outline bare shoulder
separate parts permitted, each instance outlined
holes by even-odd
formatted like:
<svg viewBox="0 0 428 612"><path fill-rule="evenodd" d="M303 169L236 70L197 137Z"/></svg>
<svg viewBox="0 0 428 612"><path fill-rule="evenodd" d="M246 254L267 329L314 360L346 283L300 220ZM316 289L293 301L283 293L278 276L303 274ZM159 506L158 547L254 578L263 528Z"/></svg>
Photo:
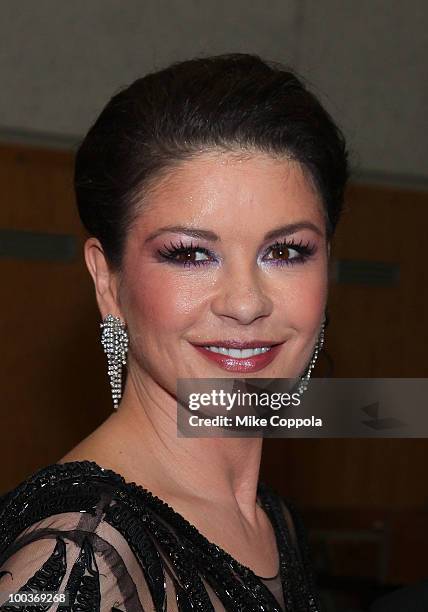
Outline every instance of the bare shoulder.
<svg viewBox="0 0 428 612"><path fill-rule="evenodd" d="M118 415L112 414L92 432L79 442L76 446L71 449L56 462L60 464L89 461L127 477L129 471L127 467L129 452L132 445L128 444L119 421L113 417Z"/></svg>

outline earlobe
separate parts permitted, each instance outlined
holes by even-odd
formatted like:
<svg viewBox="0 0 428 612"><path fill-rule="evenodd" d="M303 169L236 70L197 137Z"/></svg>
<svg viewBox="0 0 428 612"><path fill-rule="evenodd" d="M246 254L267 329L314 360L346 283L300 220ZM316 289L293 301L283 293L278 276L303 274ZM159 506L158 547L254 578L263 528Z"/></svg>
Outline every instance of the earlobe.
<svg viewBox="0 0 428 612"><path fill-rule="evenodd" d="M102 318L109 314L123 318L119 310L117 299L117 289L115 276L110 269L101 244L96 237L91 237L85 241L84 250L84 255L87 268L93 280L98 305Z"/></svg>

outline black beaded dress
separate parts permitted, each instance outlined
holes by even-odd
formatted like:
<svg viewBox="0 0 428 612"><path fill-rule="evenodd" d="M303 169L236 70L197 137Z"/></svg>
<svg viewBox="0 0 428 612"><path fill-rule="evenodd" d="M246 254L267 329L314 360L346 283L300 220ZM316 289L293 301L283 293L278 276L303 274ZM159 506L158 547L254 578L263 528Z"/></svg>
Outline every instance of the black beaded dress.
<svg viewBox="0 0 428 612"><path fill-rule="evenodd" d="M264 483L259 482L257 500L268 516L275 532L280 561L277 577L262 578L206 538L191 524L166 503L141 486L126 482L122 476L91 461L74 461L44 467L0 499L0 610L83 612L189 612L193 611L274 612L320 612L320 606L316 591L304 529L295 508ZM15 603L8 600L7 593L42 593L67 593L68 599L65 603L52 602L52 597L44 604Z"/></svg>

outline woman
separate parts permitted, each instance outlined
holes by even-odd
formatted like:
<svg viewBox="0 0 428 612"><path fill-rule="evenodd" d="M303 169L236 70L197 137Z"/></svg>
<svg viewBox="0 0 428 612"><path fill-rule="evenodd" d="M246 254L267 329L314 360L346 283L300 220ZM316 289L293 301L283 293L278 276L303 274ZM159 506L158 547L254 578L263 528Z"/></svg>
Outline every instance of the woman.
<svg viewBox="0 0 428 612"><path fill-rule="evenodd" d="M320 610L301 522L293 507L258 479L263 438L178 438L176 418L176 380L181 378L256 377L267 378L308 377L323 341L330 242L340 213L347 174L347 157L343 137L324 109L293 73L250 54L233 54L185 61L138 80L111 99L78 149L74 182L81 218L90 235L85 244L85 260L94 283L102 324L102 342L109 358L114 407L118 408L100 427L55 464L41 470L6 496L1 506L0 592L35 591L68 592L68 610L166 610L315 611ZM126 361L127 375L122 395L120 368Z"/></svg>

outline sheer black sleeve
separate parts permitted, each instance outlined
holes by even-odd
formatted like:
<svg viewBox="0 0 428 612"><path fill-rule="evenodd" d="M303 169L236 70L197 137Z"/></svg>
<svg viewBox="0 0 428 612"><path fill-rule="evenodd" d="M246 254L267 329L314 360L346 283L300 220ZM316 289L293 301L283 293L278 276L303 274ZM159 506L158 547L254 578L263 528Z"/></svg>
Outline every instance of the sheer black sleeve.
<svg viewBox="0 0 428 612"><path fill-rule="evenodd" d="M157 550L149 540L139 539L137 548L133 551L125 538L115 527L112 519L113 507L109 519L108 514L100 516L101 504L93 514L74 512L53 513L48 517L33 523L19 534L2 553L0 569L0 591L2 595L0 610L75 610L93 612L116 612L128 610L150 612L158 609L163 610L169 584ZM36 595L45 594L51 605L15 606L4 597L8 593L23 593ZM65 593L67 600L60 601ZM158 606L153 605L156 598Z"/></svg>
<svg viewBox="0 0 428 612"><path fill-rule="evenodd" d="M319 612L312 586L312 577L301 523L287 502L285 506L279 496L260 483L258 496L274 527L280 557L280 571L278 577L263 579L207 538L165 502L135 483L127 483L121 475L88 461L45 467L0 499L0 611L125 612L248 612ZM15 605L8 600L8 593L27 597L28 605ZM48 595L46 604L30 602L31 595L40 597ZM52 601L53 594L57 594L57 601ZM65 594L67 601L59 600Z"/></svg>

